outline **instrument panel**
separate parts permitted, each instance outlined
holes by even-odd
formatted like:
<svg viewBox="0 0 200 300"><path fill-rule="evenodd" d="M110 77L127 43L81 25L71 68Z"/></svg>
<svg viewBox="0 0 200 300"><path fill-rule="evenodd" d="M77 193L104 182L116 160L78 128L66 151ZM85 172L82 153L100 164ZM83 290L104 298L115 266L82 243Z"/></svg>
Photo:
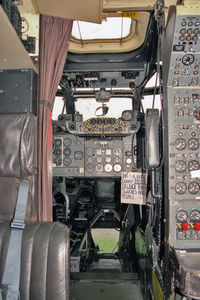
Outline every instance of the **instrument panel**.
<svg viewBox="0 0 200 300"><path fill-rule="evenodd" d="M170 57L165 59L170 61L166 85L167 95L165 103L165 111L164 109L167 131L166 129L165 141L167 150L165 158L168 168L165 172L167 177L168 187L167 196L169 200L169 239L172 246L178 249L198 248L200 236L200 220L199 216L200 208L200 86L199 68L200 60L200 41L199 37L200 27L200 16L177 15L176 18L173 38L171 48Z"/></svg>
<svg viewBox="0 0 200 300"><path fill-rule="evenodd" d="M196 171L200 170L200 121L198 117L200 110L200 95L199 95L193 91L188 91L184 90L171 92L174 96L174 102L173 113L171 110L171 121L174 127L170 126L170 140L169 151L170 168L169 173L170 179L170 195L173 199L182 200L184 196L193 199L197 199L200 189L200 181L198 176L196 176Z"/></svg>
<svg viewBox="0 0 200 300"><path fill-rule="evenodd" d="M84 174L84 139L82 138L77 139L75 136L69 134L65 134L63 135L56 135L54 136L53 145L53 175L60 176L83 176Z"/></svg>
<svg viewBox="0 0 200 300"><path fill-rule="evenodd" d="M199 37L200 31L200 16L177 16L172 49L172 53L169 74L168 79L168 85L184 87L185 86L198 86L200 83L199 71L200 55L199 51L200 43Z"/></svg>
<svg viewBox="0 0 200 300"><path fill-rule="evenodd" d="M86 177L120 177L122 171L131 171L136 167L136 163L132 155L132 142L133 137L132 135L125 137L110 137L106 138L96 137L78 137L69 133L65 133L61 135L54 135L53 160L53 176Z"/></svg>

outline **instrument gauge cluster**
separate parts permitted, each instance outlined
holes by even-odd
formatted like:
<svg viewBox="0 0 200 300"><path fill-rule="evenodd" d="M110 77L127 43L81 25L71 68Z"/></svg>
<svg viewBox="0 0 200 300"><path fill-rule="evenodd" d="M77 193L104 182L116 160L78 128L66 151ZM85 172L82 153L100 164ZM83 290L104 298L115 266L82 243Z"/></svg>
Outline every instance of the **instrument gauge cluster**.
<svg viewBox="0 0 200 300"><path fill-rule="evenodd" d="M125 137L92 137L78 137L69 133L62 133L64 134L54 135L53 148L53 176L76 177L121 177L121 172L131 172L135 166L132 157L131 147L132 139L132 135Z"/></svg>
<svg viewBox="0 0 200 300"><path fill-rule="evenodd" d="M188 211L184 209L179 209L176 214L176 220L180 223L187 222L185 221L192 222L196 222L200 221L200 210L198 209L193 209L189 211Z"/></svg>
<svg viewBox="0 0 200 300"><path fill-rule="evenodd" d="M123 139L119 137L105 138L93 137L93 138L85 141L85 160L86 164L85 175L90 177L91 176L95 176L99 177L103 176L108 177L117 177L121 176L121 172L123 169L122 165L123 163Z"/></svg>

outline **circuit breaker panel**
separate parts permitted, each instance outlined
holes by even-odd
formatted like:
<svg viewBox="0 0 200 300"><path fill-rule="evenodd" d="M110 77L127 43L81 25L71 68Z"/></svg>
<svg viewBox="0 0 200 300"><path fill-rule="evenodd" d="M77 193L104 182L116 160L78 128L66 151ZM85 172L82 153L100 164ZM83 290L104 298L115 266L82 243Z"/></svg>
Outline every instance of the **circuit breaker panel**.
<svg viewBox="0 0 200 300"><path fill-rule="evenodd" d="M190 249L199 248L200 238L200 139L200 63L200 15L188 15L182 14L178 15L175 9L171 13L169 28L166 29L166 43L169 47L165 52L164 59L169 62L167 66L164 66L164 89L165 135L164 145L165 157L165 183L166 187L165 196L168 200L169 218L169 244L176 249Z"/></svg>

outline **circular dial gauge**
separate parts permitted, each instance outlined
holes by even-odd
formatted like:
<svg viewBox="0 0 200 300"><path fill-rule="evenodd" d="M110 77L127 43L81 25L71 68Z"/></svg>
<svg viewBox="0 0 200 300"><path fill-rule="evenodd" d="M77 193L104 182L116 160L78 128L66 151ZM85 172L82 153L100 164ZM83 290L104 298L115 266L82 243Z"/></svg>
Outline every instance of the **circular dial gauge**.
<svg viewBox="0 0 200 300"><path fill-rule="evenodd" d="M192 161L189 161L188 166L189 171L198 170L200 169L200 165L198 161L194 160L190 160Z"/></svg>
<svg viewBox="0 0 200 300"><path fill-rule="evenodd" d="M71 151L70 148L66 148L63 150L63 154L66 156L70 156L71 155Z"/></svg>
<svg viewBox="0 0 200 300"><path fill-rule="evenodd" d="M115 164L114 167L114 171L116 172L120 172L121 170L121 165L119 164Z"/></svg>
<svg viewBox="0 0 200 300"><path fill-rule="evenodd" d="M129 111L124 111L122 114L122 118L127 121L131 120L132 116L131 112Z"/></svg>
<svg viewBox="0 0 200 300"><path fill-rule="evenodd" d="M194 56L191 54L187 54L185 55L184 55L182 59L182 63L187 66L191 65L194 61Z"/></svg>
<svg viewBox="0 0 200 300"><path fill-rule="evenodd" d="M106 164L104 168L106 172L111 172L113 168L111 164Z"/></svg>
<svg viewBox="0 0 200 300"><path fill-rule="evenodd" d="M77 160L82 160L83 159L83 155L84 155L82 151L75 151L74 154L74 159Z"/></svg>
<svg viewBox="0 0 200 300"><path fill-rule="evenodd" d="M88 148L86 151L87 155L90 156L94 155L95 154L95 150L92 148Z"/></svg>
<svg viewBox="0 0 200 300"><path fill-rule="evenodd" d="M194 210L190 213L189 217L191 221L199 221L200 219L200 211L198 210Z"/></svg>
<svg viewBox="0 0 200 300"><path fill-rule="evenodd" d="M197 139L195 138L191 138L190 140L189 138L188 145L189 149L194 150L198 149L199 145L199 143Z"/></svg>
<svg viewBox="0 0 200 300"><path fill-rule="evenodd" d="M180 173L184 172L186 169L186 163L182 160L180 160L176 162L175 167L176 171Z"/></svg>
<svg viewBox="0 0 200 300"><path fill-rule="evenodd" d="M71 139L69 138L65 138L64 140L64 144L67 148L68 147L71 145Z"/></svg>
<svg viewBox="0 0 200 300"><path fill-rule="evenodd" d="M69 157L65 157L63 161L63 162L65 166L69 166L71 163L72 162L70 158Z"/></svg>
<svg viewBox="0 0 200 300"><path fill-rule="evenodd" d="M179 138L175 140L175 146L177 150L184 150L186 147L186 143L185 139L181 138Z"/></svg>
<svg viewBox="0 0 200 300"><path fill-rule="evenodd" d="M95 168L94 165L90 164L88 164L86 168L89 173L92 173L93 172Z"/></svg>
<svg viewBox="0 0 200 300"><path fill-rule="evenodd" d="M111 157L107 157L105 158L106 162L109 162L107 163L111 162Z"/></svg>
<svg viewBox="0 0 200 300"><path fill-rule="evenodd" d="M54 139L54 143L56 147L60 147L62 143L61 139Z"/></svg>
<svg viewBox="0 0 200 300"><path fill-rule="evenodd" d="M75 118L76 123L77 122L81 122L82 120L82 115L78 114L74 114L76 115L74 116Z"/></svg>
<svg viewBox="0 0 200 300"><path fill-rule="evenodd" d="M96 171L98 172L102 172L103 170L103 165L99 164L97 165L96 166Z"/></svg>
<svg viewBox="0 0 200 300"><path fill-rule="evenodd" d="M90 157L92 156L88 157L87 161L89 165L90 164L94 162L94 157Z"/></svg>
<svg viewBox="0 0 200 300"><path fill-rule="evenodd" d="M178 222L183 222L187 221L188 216L187 212L183 210L179 210L176 215L176 218Z"/></svg>
<svg viewBox="0 0 200 300"><path fill-rule="evenodd" d="M116 148L115 147L113 151L115 156L116 154L118 157L121 153L121 148L117 147Z"/></svg>
<svg viewBox="0 0 200 300"><path fill-rule="evenodd" d="M199 184L196 182L191 182L188 186L188 191L192 194L197 194L199 191Z"/></svg>
<svg viewBox="0 0 200 300"><path fill-rule="evenodd" d="M131 158L127 158L126 161L127 164L131 164L132 163L132 159Z"/></svg>
<svg viewBox="0 0 200 300"><path fill-rule="evenodd" d="M187 188L186 184L183 182L178 182L175 187L175 189L176 193L180 194L184 194L186 192Z"/></svg>
<svg viewBox="0 0 200 300"><path fill-rule="evenodd" d="M55 148L53 154L56 156L60 156L62 153L61 149L59 148Z"/></svg>
<svg viewBox="0 0 200 300"><path fill-rule="evenodd" d="M101 163L102 161L102 157L100 156L99 155L96 159L98 163Z"/></svg>
<svg viewBox="0 0 200 300"><path fill-rule="evenodd" d="M60 157L56 157L53 161L54 164L56 164L56 166L60 166L62 163L62 159Z"/></svg>

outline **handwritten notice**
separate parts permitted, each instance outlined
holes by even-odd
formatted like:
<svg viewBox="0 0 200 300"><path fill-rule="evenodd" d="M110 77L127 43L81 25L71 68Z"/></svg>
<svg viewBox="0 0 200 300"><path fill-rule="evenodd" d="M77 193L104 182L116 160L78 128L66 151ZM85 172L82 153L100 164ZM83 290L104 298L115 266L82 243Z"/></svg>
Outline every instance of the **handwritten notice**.
<svg viewBox="0 0 200 300"><path fill-rule="evenodd" d="M142 205L146 204L146 200L147 182L147 175L146 173L136 172L122 172L121 183L121 203L135 204L139 204Z"/></svg>

